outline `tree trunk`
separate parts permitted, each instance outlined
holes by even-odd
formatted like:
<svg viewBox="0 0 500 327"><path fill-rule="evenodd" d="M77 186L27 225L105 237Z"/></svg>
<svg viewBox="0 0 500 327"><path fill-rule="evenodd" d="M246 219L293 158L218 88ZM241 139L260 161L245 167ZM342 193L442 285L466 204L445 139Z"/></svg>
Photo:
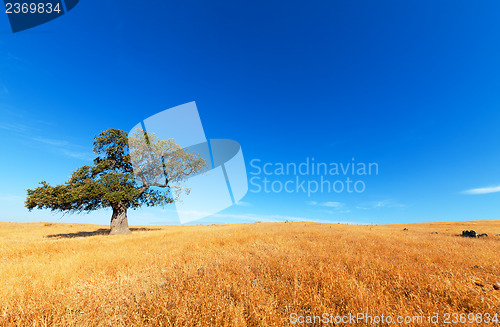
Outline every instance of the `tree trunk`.
<svg viewBox="0 0 500 327"><path fill-rule="evenodd" d="M128 226L127 213L127 204L124 202L120 202L112 207L113 211L110 226L110 235L114 235L129 234L131 233Z"/></svg>

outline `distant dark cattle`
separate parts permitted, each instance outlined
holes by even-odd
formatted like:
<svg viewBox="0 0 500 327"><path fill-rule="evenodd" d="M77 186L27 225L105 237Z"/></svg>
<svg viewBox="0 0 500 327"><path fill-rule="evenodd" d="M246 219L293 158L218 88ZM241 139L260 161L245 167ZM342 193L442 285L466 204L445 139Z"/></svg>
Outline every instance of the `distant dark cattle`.
<svg viewBox="0 0 500 327"><path fill-rule="evenodd" d="M478 237L476 231L472 230L468 231L470 230L464 230L466 231L462 231L462 235L460 236L465 237L469 237L474 238Z"/></svg>
<svg viewBox="0 0 500 327"><path fill-rule="evenodd" d="M473 238L482 237L488 237L488 234L484 233L482 234L478 234L476 231L472 230L469 231L467 230L463 231L462 232L462 237L469 237Z"/></svg>
<svg viewBox="0 0 500 327"><path fill-rule="evenodd" d="M408 231L408 229L406 228L404 228L403 231Z"/></svg>

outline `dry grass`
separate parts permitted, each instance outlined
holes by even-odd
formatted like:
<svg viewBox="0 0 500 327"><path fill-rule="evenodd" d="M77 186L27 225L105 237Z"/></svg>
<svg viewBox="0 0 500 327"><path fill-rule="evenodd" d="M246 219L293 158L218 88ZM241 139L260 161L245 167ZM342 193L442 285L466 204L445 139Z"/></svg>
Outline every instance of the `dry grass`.
<svg viewBox="0 0 500 327"><path fill-rule="evenodd" d="M161 226L162 230L140 230L126 236L108 236L92 232L107 227L81 224L0 223L0 277L3 285L0 289L0 325L39 326L291 326L290 315L319 315L326 313L345 315L361 312L372 315L427 315L433 313L500 313L500 291L493 290L492 284L500 281L500 236L500 221L374 226L358 226L305 223L267 223L207 226ZM481 239L467 239L455 236L465 229L473 229L491 236ZM84 232L76 235L98 235L83 237L45 237L49 235L73 233ZM411 323L404 326L429 325L424 320L423 324ZM316 323L307 326L331 325Z"/></svg>

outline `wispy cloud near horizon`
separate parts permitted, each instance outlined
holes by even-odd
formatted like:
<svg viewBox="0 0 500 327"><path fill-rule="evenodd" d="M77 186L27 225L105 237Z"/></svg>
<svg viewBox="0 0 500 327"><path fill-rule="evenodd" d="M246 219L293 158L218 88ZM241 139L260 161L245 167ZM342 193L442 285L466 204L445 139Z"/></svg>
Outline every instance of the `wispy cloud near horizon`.
<svg viewBox="0 0 500 327"><path fill-rule="evenodd" d="M374 201L362 203L356 207L358 209L366 210L370 209L391 208L404 208L407 206L406 205L398 203L392 200L384 200L380 201Z"/></svg>
<svg viewBox="0 0 500 327"><path fill-rule="evenodd" d="M317 206L327 207L332 208L336 208L338 209L344 207L344 203L338 202L334 202L332 201L324 202L311 201L307 202L308 205Z"/></svg>
<svg viewBox="0 0 500 327"><path fill-rule="evenodd" d="M252 204L248 202L240 201L239 201L235 203L235 205L240 206L252 206Z"/></svg>
<svg viewBox="0 0 500 327"><path fill-rule="evenodd" d="M487 194L500 192L500 184L499 186L495 186L489 187L480 188L470 189L462 192L462 194L476 195L483 194Z"/></svg>
<svg viewBox="0 0 500 327"><path fill-rule="evenodd" d="M312 201L308 201L307 204L313 206L317 206L325 208L326 209L321 209L320 212L326 213L331 215L336 214L343 214L352 212L348 208L347 210L345 203L331 201L323 202Z"/></svg>

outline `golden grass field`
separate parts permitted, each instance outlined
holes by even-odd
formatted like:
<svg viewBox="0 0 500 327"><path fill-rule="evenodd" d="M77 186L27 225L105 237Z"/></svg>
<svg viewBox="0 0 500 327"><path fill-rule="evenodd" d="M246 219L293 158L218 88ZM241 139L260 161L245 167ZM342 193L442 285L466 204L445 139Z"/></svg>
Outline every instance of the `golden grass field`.
<svg viewBox="0 0 500 327"><path fill-rule="evenodd" d="M107 226L76 224L16 223L0 223L0 326L296 326L360 326L373 325L365 322L294 324L290 316L319 316L325 313L340 317L360 313L376 316L426 316L423 322L372 324L379 326L500 326L496 322L447 324L443 322L446 313L479 313L500 314L500 293L491 286L500 280L500 221L364 226L296 222L198 226L161 226L159 230L137 230L126 236L88 235ZM489 234L488 238L470 239L455 236L467 228ZM440 313L439 324L429 324L427 314ZM71 234L57 237L46 237L54 234Z"/></svg>

